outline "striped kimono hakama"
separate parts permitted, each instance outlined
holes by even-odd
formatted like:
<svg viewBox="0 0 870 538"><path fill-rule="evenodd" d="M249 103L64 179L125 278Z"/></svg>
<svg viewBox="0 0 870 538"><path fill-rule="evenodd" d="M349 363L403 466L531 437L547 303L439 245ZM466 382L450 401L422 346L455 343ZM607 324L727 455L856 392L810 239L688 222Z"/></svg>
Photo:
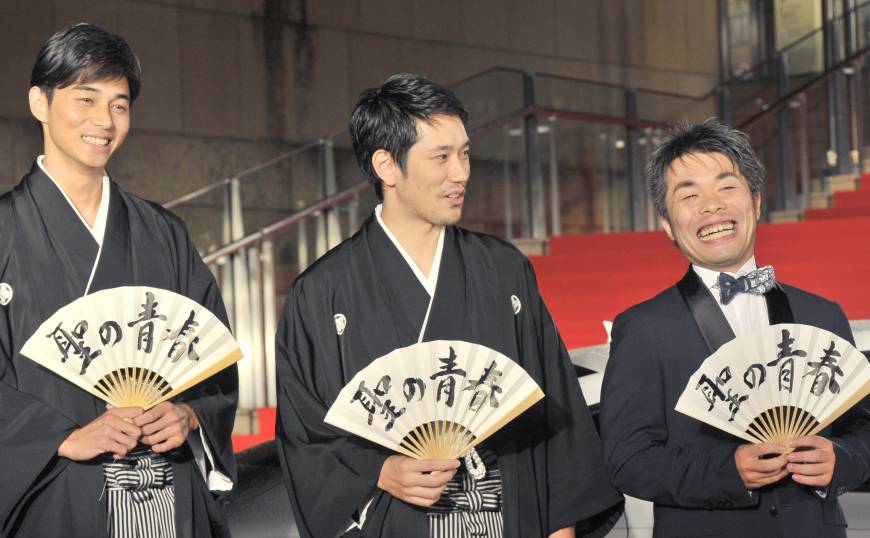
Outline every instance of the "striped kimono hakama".
<svg viewBox="0 0 870 538"><path fill-rule="evenodd" d="M103 465L106 482L108 521L108 535L112 538L176 538L175 517L175 496L171 463L163 456L153 452L147 447L139 445L124 458Z"/></svg>

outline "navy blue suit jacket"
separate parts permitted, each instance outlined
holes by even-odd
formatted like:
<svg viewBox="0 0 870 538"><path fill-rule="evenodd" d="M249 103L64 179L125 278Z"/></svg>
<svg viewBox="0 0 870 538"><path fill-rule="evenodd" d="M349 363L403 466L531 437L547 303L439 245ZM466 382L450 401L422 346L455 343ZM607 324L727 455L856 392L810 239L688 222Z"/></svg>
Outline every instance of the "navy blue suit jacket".
<svg viewBox="0 0 870 538"><path fill-rule="evenodd" d="M625 494L654 502L655 537L692 536L754 537L801 536L813 537L844 536L846 523L836 497L864 483L870 475L870 402L862 402L820 434L834 440L836 461L834 477L824 500L811 488L796 484L790 477L750 494L738 475L733 452L743 441L673 410L691 375L716 348L734 335L713 296L690 267L681 283L618 315L613 324L611 351L603 382L600 421L606 463L613 484ZM854 342L846 317L837 304L793 287L780 284L767 298L772 323L791 322L816 326L830 331L849 341ZM773 296L779 297L780 305L770 302Z"/></svg>

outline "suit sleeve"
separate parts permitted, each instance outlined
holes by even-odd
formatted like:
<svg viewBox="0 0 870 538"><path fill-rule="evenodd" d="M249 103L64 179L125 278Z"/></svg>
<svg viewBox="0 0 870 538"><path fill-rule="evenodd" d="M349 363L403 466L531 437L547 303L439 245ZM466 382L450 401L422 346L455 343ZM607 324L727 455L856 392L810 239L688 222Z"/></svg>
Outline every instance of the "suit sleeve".
<svg viewBox="0 0 870 538"><path fill-rule="evenodd" d="M870 478L870 397L867 397L853 407L834 423L832 431L832 440L835 452L835 468L831 483L827 489L829 493L839 496L860 486ZM840 308L835 305L833 316L833 332L843 338L854 344L854 339L847 318Z"/></svg>
<svg viewBox="0 0 870 538"><path fill-rule="evenodd" d="M724 444L720 447L690 443L677 443L669 440L667 416L672 410L666 409L665 401L663 360L656 356L656 345L652 334L642 320L629 313L623 313L614 320L610 355L603 380L600 421L606 464L613 484L624 493L663 505L691 508L739 508L757 504L759 496L750 496L737 472L734 455L737 444Z"/></svg>
<svg viewBox="0 0 870 538"><path fill-rule="evenodd" d="M298 280L287 297L276 340L278 395L277 437L279 458L301 537L335 537L347 529L354 515L370 498L380 493L376 486L385 459L390 455L388 451L329 426L323 421L328 409L343 384L340 359L332 317L318 302L325 290L314 289L307 294L304 278Z"/></svg>
<svg viewBox="0 0 870 538"><path fill-rule="evenodd" d="M547 529L550 533L566 527L574 527L578 536L598 535L615 522L621 513L623 498L611 485L604 469L601 442L565 346L549 312L539 294L533 269L528 263L526 271L537 331L537 343L543 363L543 389L546 395L544 401L548 435L546 442L547 486L549 517Z"/></svg>

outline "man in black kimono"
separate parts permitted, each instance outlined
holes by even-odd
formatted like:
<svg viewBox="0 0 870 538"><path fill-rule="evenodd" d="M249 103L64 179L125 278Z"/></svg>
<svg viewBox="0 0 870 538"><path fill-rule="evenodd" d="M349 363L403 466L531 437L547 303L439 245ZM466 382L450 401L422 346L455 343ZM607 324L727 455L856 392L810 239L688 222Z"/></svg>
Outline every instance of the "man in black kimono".
<svg viewBox="0 0 870 538"><path fill-rule="evenodd" d="M105 403L18 354L22 346L42 322L61 307L88 293L124 285L152 286L177 292L201 303L226 323L226 315L214 279L199 257L181 221L158 206L126 193L107 177L105 168L111 155L121 146L130 127L130 107L140 91L139 63L124 40L92 25L81 24L56 32L42 48L33 71L29 95L30 109L42 127L44 150L20 184L0 198L0 288L4 289L0 312L0 536L43 537L65 536L86 537L205 537L225 535L215 492L230 490L235 474L230 439L237 396L237 375L234 366L185 392L179 401L161 404L146 412L137 408L106 409Z"/></svg>
<svg viewBox="0 0 870 538"><path fill-rule="evenodd" d="M837 498L870 478L870 407L863 401L819 435L799 438L790 443L797 451L786 454L787 447L775 444L749 444L674 410L689 379L705 359L727 341L769 324L796 323L817 326L853 342L846 316L835 303L790 286L774 282L772 267L756 268L754 250L765 173L745 134L711 120L700 125L680 127L652 153L647 169L649 186L665 231L692 264L677 285L619 315L613 325L611 351L603 382L600 422L606 462L614 484L624 493L654 502L655 536L792 537L844 537L846 524Z"/></svg>
<svg viewBox="0 0 870 538"><path fill-rule="evenodd" d="M539 295L531 265L513 246L499 239L457 228L470 170L465 108L452 92L415 75L397 75L363 95L351 118L350 129L357 160L383 202L355 235L328 253L298 278L287 298L278 334L279 452L300 533L306 537L366 536L383 538L477 536L516 538L566 537L593 533L619 509L621 499L605 479L599 441L563 343ZM480 457L487 471L471 480L463 460L412 460L325 424L324 416L343 386L374 359L413 343L441 339L466 341L492 348L520 364L542 388L547 397L485 441L471 457Z"/></svg>

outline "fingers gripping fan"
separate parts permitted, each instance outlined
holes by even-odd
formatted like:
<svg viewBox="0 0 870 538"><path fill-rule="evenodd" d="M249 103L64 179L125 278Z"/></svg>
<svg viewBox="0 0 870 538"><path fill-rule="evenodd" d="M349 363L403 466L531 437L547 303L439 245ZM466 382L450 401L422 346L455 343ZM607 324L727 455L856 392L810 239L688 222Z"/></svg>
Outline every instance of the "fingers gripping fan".
<svg viewBox="0 0 870 538"><path fill-rule="evenodd" d="M239 347L225 325L207 309L187 297L159 288L127 286L100 291L81 298L63 307L42 324L23 346L21 354L115 407L138 406L147 409L172 397L236 362L242 357Z"/></svg>
<svg viewBox="0 0 870 538"><path fill-rule="evenodd" d="M325 417L327 423L416 459L450 459L460 457L545 396L533 379L517 364L507 357L487 347L462 341L448 341L441 340L420 343L396 350L376 360L359 372L341 391Z"/></svg>
<svg viewBox="0 0 870 538"><path fill-rule="evenodd" d="M676 406L676 410L753 443L768 442L786 443L795 438L818 433L870 393L870 364L865 356L848 342L828 331L812 326L796 324L780 324L766 327L728 342L708 358L692 376Z"/></svg>

